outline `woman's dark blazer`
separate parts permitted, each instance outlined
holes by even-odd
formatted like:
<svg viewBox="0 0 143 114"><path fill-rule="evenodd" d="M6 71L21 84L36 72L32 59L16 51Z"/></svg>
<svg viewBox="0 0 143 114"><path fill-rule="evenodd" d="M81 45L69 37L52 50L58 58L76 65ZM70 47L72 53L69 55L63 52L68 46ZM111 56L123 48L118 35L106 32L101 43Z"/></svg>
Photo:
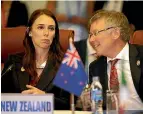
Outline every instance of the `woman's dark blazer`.
<svg viewBox="0 0 143 114"><path fill-rule="evenodd" d="M30 81L30 77L29 74L25 71L23 70L22 65L22 59L24 54L22 53L18 53L20 54L10 55L9 57L2 72L2 74L5 73L1 78L1 92L4 93L21 93L22 91L27 89L26 86L27 83L28 85ZM67 92L53 85L53 83L52 83L55 76L59 66L60 66L60 64L60 62L58 67L56 67L54 66L56 62L56 60L52 60L52 58L49 58L45 67L42 72L41 77L38 83L35 87L40 89L41 90L45 91L47 93L53 93L54 95L54 105L55 103L54 109L57 110L69 110L70 108L70 94ZM14 66L6 73L6 71L12 64Z"/></svg>

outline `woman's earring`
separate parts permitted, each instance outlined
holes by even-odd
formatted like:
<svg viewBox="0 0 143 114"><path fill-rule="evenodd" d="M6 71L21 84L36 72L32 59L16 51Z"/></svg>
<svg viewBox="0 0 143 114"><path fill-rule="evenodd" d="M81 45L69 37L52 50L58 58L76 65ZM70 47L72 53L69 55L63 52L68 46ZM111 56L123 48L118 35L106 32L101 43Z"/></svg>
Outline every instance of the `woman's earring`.
<svg viewBox="0 0 143 114"><path fill-rule="evenodd" d="M32 37L32 33L29 33L29 36Z"/></svg>

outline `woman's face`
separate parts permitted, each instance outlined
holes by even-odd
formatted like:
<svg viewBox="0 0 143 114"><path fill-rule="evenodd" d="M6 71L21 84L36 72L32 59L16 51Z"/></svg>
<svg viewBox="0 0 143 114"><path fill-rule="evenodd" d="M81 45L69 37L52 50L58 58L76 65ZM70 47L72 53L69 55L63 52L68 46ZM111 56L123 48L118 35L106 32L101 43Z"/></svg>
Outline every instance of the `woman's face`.
<svg viewBox="0 0 143 114"><path fill-rule="evenodd" d="M44 14L40 16L35 20L35 21L32 26L32 28L30 32L29 31L29 36L31 36L33 44L34 44L35 49L49 49L51 44L52 44L53 39L55 36L55 21L50 17Z"/></svg>

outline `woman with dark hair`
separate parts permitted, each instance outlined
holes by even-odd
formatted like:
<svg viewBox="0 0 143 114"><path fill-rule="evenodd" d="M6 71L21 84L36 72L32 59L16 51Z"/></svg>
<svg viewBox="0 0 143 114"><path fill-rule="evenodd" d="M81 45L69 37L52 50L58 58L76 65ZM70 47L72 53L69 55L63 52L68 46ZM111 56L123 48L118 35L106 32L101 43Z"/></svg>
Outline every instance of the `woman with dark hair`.
<svg viewBox="0 0 143 114"><path fill-rule="evenodd" d="M30 18L25 36L25 38L23 42L25 50L25 52L23 53L19 53L14 55L10 55L9 58L5 64L5 66L2 73L6 74L2 76L1 80L2 84L1 83L2 88L1 89L2 93L12 93L33 94L37 94L54 93L55 103L55 109L57 110L62 109L69 109L70 105L69 99L70 95L69 93L53 85L53 80L55 76L61 62L64 54L60 44L59 41L59 30L56 18L55 17L51 12L45 9L41 9L34 11ZM10 65L14 66L9 72L5 73L7 69L8 69Z"/></svg>

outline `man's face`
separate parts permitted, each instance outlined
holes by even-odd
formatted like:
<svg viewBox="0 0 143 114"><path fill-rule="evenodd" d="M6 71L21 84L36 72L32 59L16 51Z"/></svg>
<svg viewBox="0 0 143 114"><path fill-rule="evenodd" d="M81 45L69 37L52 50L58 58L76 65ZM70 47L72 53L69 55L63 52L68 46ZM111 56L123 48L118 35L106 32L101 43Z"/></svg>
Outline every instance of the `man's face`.
<svg viewBox="0 0 143 114"><path fill-rule="evenodd" d="M110 26L112 27L108 26L110 27L106 27L105 22L105 20L103 19L99 19L95 21L91 24L90 31L89 40L92 46L96 51L98 56L103 56L101 55L106 56L108 55L108 53L112 47L114 42L113 38L112 33L111 33L114 28L115 27Z"/></svg>

